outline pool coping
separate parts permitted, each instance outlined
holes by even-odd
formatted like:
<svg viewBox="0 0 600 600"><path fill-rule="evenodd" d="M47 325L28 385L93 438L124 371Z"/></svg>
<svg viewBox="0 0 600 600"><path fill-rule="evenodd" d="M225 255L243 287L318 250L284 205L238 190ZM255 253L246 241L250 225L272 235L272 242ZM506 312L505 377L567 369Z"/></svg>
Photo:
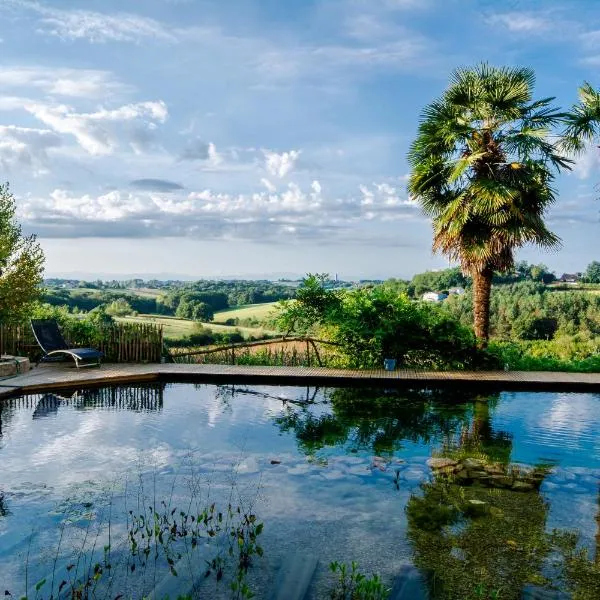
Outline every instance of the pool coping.
<svg viewBox="0 0 600 600"><path fill-rule="evenodd" d="M54 390L155 382L182 382L227 384L250 383L273 385L310 385L334 387L360 386L365 387L421 387L444 388L453 387L502 390L577 391L600 392L600 373L535 372L513 371L484 371L350 370L319 367L291 367L228 365L138 364L108 364L98 368L78 369L57 364L39 366L24 374L11 378L0 380L0 399L20 395Z"/></svg>

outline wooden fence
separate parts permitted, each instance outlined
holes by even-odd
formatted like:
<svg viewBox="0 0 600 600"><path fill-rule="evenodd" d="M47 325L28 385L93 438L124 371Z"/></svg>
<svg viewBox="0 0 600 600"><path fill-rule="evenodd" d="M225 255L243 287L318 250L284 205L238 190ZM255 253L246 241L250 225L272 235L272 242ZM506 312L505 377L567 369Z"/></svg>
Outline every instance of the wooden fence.
<svg viewBox="0 0 600 600"><path fill-rule="evenodd" d="M130 362L159 363L163 354L163 335L162 326L154 324L132 323L117 323L88 329L66 326L61 329L68 344L75 347L92 347L104 352L106 362ZM27 356L34 361L38 360L42 353L34 337L29 324L23 325L10 325L0 323L0 354Z"/></svg>
<svg viewBox="0 0 600 600"><path fill-rule="evenodd" d="M251 357L254 353L262 352L261 359L266 359L268 364L279 364L287 366L324 366L324 358L321 346L337 347L338 343L307 337L284 337L282 338L225 345L202 349L178 351L171 350L170 357L174 362L180 362L200 364L208 363L229 364L249 363L254 364Z"/></svg>

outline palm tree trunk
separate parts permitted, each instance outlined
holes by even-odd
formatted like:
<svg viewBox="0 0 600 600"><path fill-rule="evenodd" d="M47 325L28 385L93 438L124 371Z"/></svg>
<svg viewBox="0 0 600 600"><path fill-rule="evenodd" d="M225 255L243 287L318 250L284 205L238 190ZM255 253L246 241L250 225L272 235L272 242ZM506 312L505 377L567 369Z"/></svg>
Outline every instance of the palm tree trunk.
<svg viewBox="0 0 600 600"><path fill-rule="evenodd" d="M473 274L473 301L474 323L474 329L477 340L477 344L479 348L486 348L488 343L489 335L490 307L490 300L493 272L489 267Z"/></svg>

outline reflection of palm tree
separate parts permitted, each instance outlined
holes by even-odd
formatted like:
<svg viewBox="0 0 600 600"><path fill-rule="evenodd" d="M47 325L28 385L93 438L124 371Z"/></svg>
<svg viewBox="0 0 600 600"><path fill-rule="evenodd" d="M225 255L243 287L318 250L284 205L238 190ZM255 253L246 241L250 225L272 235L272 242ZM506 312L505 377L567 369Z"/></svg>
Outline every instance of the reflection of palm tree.
<svg viewBox="0 0 600 600"><path fill-rule="evenodd" d="M522 589L527 583L542 584L546 583L541 574L544 561L550 550L549 541L545 529L548 506L538 491L520 492L504 489L491 489L479 486L462 487L442 477L435 477L432 482L422 484L422 496L413 495L407 504L408 536L414 551L414 563L426 574L432 598L448 599L503 598L521 598Z"/></svg>
<svg viewBox="0 0 600 600"><path fill-rule="evenodd" d="M473 417L470 427L463 427L459 443L459 449L464 452L472 452L484 457L488 461L508 463L512 449L512 436L505 431L494 431L492 427L490 409L495 407L499 397L496 393L487 397L475 396L473 404Z"/></svg>

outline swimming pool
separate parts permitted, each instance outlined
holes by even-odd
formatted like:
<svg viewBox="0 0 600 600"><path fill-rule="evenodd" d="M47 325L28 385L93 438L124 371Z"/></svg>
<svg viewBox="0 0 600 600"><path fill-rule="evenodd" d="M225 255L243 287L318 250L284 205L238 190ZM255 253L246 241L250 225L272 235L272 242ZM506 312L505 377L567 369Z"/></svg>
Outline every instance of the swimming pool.
<svg viewBox="0 0 600 600"><path fill-rule="evenodd" d="M340 580L328 565L356 561L362 574L378 573L385 587L400 590L407 580L441 598L516 598L534 585L599 598L600 568L594 558L600 539L600 395L585 393L512 392L488 394L453 390L401 390L174 384L152 384L28 396L0 402L0 587L16 595L43 598L80 589L82 595L114 598L121 594L139 598L152 592L187 593L195 577L198 597L236 597L229 586L239 576L260 599L270 597L287 569L306 570L307 598L327 597Z"/></svg>

